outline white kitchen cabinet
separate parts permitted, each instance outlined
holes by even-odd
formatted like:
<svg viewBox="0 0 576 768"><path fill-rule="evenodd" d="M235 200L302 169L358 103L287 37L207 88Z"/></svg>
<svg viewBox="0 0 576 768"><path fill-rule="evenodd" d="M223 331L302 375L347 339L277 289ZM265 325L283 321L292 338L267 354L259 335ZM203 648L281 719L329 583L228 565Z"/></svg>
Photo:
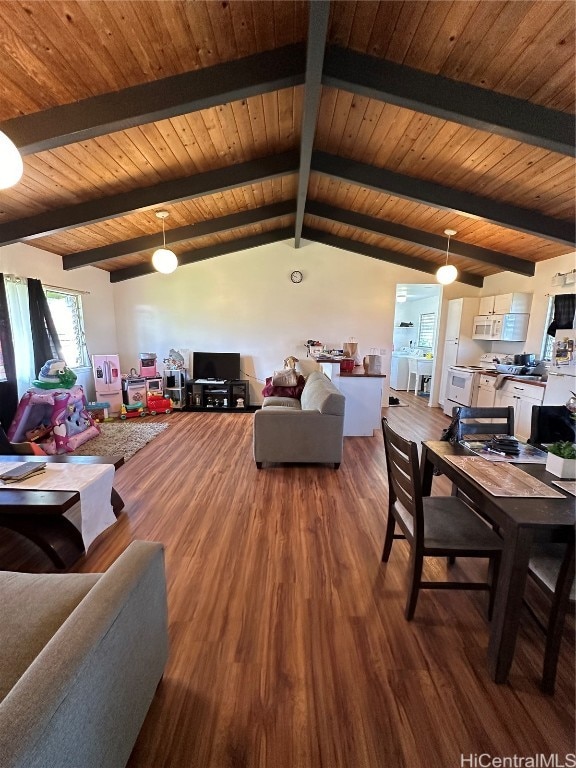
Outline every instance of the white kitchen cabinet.
<svg viewBox="0 0 576 768"><path fill-rule="evenodd" d="M495 382L495 377L482 374L478 376L478 381L476 389L474 404L477 407L494 407L496 391L494 386Z"/></svg>
<svg viewBox="0 0 576 768"><path fill-rule="evenodd" d="M540 386L513 380L507 380L501 388L497 390L494 405L500 407L513 405L515 413L515 434L517 438L525 441L529 438L531 430L532 408L535 405L541 405L543 401L545 389Z"/></svg>
<svg viewBox="0 0 576 768"><path fill-rule="evenodd" d="M531 308L532 298L532 294L516 292L518 293L509 293L492 296L480 297L478 315L494 314L499 315L505 315L509 313L529 313Z"/></svg>

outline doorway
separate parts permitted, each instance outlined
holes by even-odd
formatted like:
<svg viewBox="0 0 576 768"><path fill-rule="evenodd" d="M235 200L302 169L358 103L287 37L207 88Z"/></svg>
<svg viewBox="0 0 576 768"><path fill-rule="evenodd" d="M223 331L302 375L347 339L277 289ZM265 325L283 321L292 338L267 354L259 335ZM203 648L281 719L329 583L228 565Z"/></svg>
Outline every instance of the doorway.
<svg viewBox="0 0 576 768"><path fill-rule="evenodd" d="M396 285L396 299L394 319L393 346L390 385L391 389L402 391L415 390L417 395L429 398L433 386L434 368L434 354L436 349L441 292L441 287L437 284L403 284ZM414 358L421 361L420 365L415 363ZM423 361L431 361L430 365Z"/></svg>

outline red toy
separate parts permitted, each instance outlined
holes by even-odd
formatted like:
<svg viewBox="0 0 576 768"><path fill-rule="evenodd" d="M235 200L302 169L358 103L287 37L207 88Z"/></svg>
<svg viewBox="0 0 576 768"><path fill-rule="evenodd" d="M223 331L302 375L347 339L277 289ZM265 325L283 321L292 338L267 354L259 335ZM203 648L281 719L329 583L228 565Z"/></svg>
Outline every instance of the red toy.
<svg viewBox="0 0 576 768"><path fill-rule="evenodd" d="M147 400L147 405L151 415L155 415L159 413L165 413L167 414L171 413L173 404L170 398L167 398L162 395L155 395L149 394Z"/></svg>

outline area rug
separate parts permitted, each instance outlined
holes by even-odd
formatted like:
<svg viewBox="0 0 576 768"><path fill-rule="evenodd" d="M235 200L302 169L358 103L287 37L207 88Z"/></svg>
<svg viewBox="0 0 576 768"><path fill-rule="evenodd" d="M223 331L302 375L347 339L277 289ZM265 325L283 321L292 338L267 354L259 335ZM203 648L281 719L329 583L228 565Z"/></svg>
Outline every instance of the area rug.
<svg viewBox="0 0 576 768"><path fill-rule="evenodd" d="M100 435L88 441L74 451L72 455L93 455L97 456L117 454L123 454L125 462L170 425L162 423L148 424L139 422L121 421L119 422L105 422L99 425L102 431Z"/></svg>

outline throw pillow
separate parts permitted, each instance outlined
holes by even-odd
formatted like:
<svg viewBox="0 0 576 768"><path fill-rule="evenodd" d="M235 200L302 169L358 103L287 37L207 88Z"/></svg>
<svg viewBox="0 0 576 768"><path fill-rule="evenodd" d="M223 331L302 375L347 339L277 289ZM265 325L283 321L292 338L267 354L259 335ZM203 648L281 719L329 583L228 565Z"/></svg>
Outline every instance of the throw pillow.
<svg viewBox="0 0 576 768"><path fill-rule="evenodd" d="M272 377L266 378L266 384L262 391L263 397L269 397L273 396L282 397L290 397L300 399L305 385L305 380L304 376L300 375L297 378L297 382L296 386L289 387L275 386L274 387Z"/></svg>
<svg viewBox="0 0 576 768"><path fill-rule="evenodd" d="M295 370L291 368L275 371L274 372L272 378L272 384L275 386L292 387L297 385L297 374Z"/></svg>

